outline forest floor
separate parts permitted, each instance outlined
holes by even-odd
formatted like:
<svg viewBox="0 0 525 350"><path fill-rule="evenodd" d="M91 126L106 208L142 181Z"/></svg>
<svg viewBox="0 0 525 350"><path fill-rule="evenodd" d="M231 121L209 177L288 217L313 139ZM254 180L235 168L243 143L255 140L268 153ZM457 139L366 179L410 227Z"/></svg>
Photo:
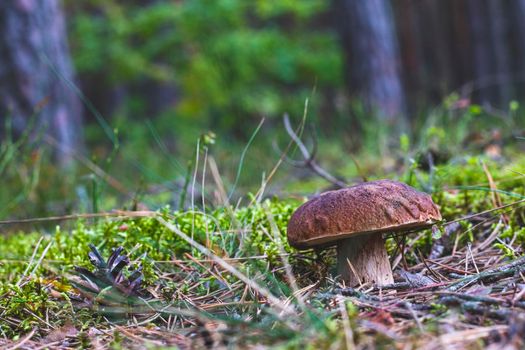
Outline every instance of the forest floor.
<svg viewBox="0 0 525 350"><path fill-rule="evenodd" d="M445 219L437 228L409 235L400 240L389 236L387 244L395 277L395 284L379 289L372 285L349 288L341 284L335 273L335 250L297 251L287 245L286 226L291 214L302 201L295 199L265 199L260 193L247 196L243 206L224 205L215 209L176 211L166 208L159 211L117 211L73 218L58 218L60 224L53 233L23 232L0 236L0 349L129 348L203 348L370 349L374 348L467 349L516 349L525 347L525 257L522 252L525 238L525 159L518 153L492 161L487 157L460 157L435 167L430 173L413 169L400 179L431 193ZM37 224L37 218L23 224Z"/></svg>

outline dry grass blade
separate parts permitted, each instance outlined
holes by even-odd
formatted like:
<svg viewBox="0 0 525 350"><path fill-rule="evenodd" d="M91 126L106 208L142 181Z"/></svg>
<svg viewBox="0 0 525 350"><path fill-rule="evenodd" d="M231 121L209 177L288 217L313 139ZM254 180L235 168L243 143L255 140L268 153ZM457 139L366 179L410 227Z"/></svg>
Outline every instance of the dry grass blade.
<svg viewBox="0 0 525 350"><path fill-rule="evenodd" d="M482 162L482 166L485 173L487 177L490 189L491 189L491 196L493 203L494 207L501 207L502 205L502 201L500 196L498 192L496 191L498 190L491 173L490 172L485 162Z"/></svg>
<svg viewBox="0 0 525 350"><path fill-rule="evenodd" d="M90 160L80 155L75 151L69 148L58 142L53 138L46 135L45 138L48 143L55 147L59 149L63 152L74 157L75 158L90 170L97 176L119 192L125 195L127 195L131 192L119 181Z"/></svg>
<svg viewBox="0 0 525 350"><path fill-rule="evenodd" d="M283 301L271 294L271 292L243 274L226 261L212 253L212 252L191 238L180 230L174 225L164 219L155 213L154 217L163 225L171 231L178 235L182 239L218 264L227 271L229 272L247 285L255 291L266 298L270 304L277 308L281 312L287 315L295 313L292 307L285 305Z"/></svg>
<svg viewBox="0 0 525 350"><path fill-rule="evenodd" d="M41 264L49 249L53 243L54 242L50 242L44 249L44 250L41 255L39 259L35 265L31 273L30 272L30 276L34 275L34 274L37 269Z"/></svg>
<svg viewBox="0 0 525 350"><path fill-rule="evenodd" d="M353 333L350 322L349 316L347 311L345 302L343 298L338 298L338 304L339 310L341 314L342 321L345 337L345 342L346 348L347 350L351 350L355 349L355 346Z"/></svg>
<svg viewBox="0 0 525 350"><path fill-rule="evenodd" d="M37 252L44 237L42 236L41 236L36 245L33 251L32 255L24 272L16 284L18 287L22 281L29 271L34 260Z"/></svg>
<svg viewBox="0 0 525 350"><path fill-rule="evenodd" d="M492 213L499 210L517 206L517 205L525 203L525 199L521 199L521 200L516 201L494 208L479 212L474 214L461 217L460 218L449 221L443 224L445 225L450 225L454 223L464 221L491 213Z"/></svg>
<svg viewBox="0 0 525 350"><path fill-rule="evenodd" d="M279 255L285 269L285 272L293 292L293 295L297 295L297 300L300 306L304 308L304 301L300 293L298 295L299 288L295 277L293 273L292 268L289 262L288 257L282 245L282 242L279 242L279 236L280 238L279 230L271 213L267 207L265 207L265 212L271 227L271 230L273 234L273 238L276 242L279 250ZM261 230L265 230L265 228L261 226Z"/></svg>
<svg viewBox="0 0 525 350"><path fill-rule="evenodd" d="M468 344L472 342L483 338L488 336L492 332L505 332L508 330L508 326L504 326L496 325L498 326L484 327L480 327L472 329L450 333L441 336L435 341L430 344L424 349L438 349L449 348L455 346L459 349L463 349L467 348Z"/></svg>
<svg viewBox="0 0 525 350"><path fill-rule="evenodd" d="M290 140L286 147L283 151L280 157L263 182L259 189L256 193L253 198L248 205L251 206L262 196L263 192L283 162L285 162L288 153L294 144L293 140ZM308 99L306 99L305 104L303 116L301 122L299 126L295 131L296 134L300 134L304 128L305 123L308 109Z"/></svg>
<svg viewBox="0 0 525 350"><path fill-rule="evenodd" d="M129 217L118 210L114 212L95 213L73 214L69 215L53 216L36 218L20 219L6 220L0 221L0 225L35 223L48 222L57 221L76 220L80 219L101 218L117 218L119 217L124 218Z"/></svg>
<svg viewBox="0 0 525 350"><path fill-rule="evenodd" d="M13 344L2 347L2 350L13 350L22 348L26 343L28 343L35 334L37 330L37 328L33 328L30 332L21 338L20 340Z"/></svg>

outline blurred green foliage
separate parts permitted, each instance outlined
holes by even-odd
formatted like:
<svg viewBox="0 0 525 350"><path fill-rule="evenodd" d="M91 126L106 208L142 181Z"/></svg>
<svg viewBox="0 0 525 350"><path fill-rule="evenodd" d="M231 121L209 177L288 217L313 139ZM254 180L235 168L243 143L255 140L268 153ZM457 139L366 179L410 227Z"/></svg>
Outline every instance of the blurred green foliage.
<svg viewBox="0 0 525 350"><path fill-rule="evenodd" d="M305 99L313 96L316 103L309 109L309 114L314 116L334 97L328 89L342 86L342 55L333 29L323 30L323 22L329 17L328 2L320 0L253 1L235 0L150 1L146 2L98 1L70 1L66 3L71 17L72 54L78 71L81 75L97 74L114 86L136 83L145 78L175 86L181 91L170 118L176 117L178 126L193 123L237 131L240 136L250 135L245 123L265 117L279 117L285 112L302 116Z"/></svg>

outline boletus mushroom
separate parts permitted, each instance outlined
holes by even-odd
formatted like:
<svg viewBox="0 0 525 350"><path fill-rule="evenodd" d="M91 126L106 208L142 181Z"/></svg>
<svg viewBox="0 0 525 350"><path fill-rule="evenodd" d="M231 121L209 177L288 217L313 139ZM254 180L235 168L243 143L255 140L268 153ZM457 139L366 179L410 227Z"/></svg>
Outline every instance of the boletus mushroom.
<svg viewBox="0 0 525 350"><path fill-rule="evenodd" d="M337 245L338 272L347 285L352 286L367 282L380 286L393 283L393 275L384 242L384 235L391 233L405 233L427 228L441 219L441 214L429 195L400 182L388 180L379 180L360 184L350 187L324 193L306 202L293 213L288 225L287 234L290 245L299 249L303 249L333 245Z"/></svg>

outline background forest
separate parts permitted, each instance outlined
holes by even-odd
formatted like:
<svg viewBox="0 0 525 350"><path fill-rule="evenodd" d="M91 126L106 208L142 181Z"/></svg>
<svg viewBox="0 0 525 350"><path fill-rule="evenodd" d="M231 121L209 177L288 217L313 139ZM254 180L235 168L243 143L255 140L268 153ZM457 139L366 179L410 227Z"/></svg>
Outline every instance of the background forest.
<svg viewBox="0 0 525 350"><path fill-rule="evenodd" d="M447 1L374 0L365 3L350 0L224 1L194 1L50 1L43 4L16 0L1 6L0 50L0 84L4 141L28 133L38 146L26 144L9 146L32 148L24 177L4 164L4 171L17 185L3 190L4 212L23 213L31 207L44 214L69 211L70 206L91 206L94 182L100 182L97 192L135 193L149 206L158 207L168 202L178 206L185 180L194 168L196 144L200 137L218 160L229 186L234 182L250 191L261 182L258 175L268 171L289 138L281 120L286 112L295 125L306 115L306 143L318 145L323 162L341 178L359 178L355 157L377 175L385 168L380 164L367 165L367 155L386 156L394 161L407 151L424 152L431 150L437 158L446 158L460 148L482 148L521 133L516 124L523 120L520 102L524 92L525 48L523 21L525 2L517 0L502 2L477 0ZM274 191L290 188L290 181L310 173L286 164ZM76 164L76 170L65 177L48 165L53 154L62 163ZM118 179L119 185L107 186L101 172ZM56 208L47 196L56 197L62 208ZM396 151L403 135L405 152ZM64 207L73 190L77 197ZM34 175L36 158L42 171ZM35 176L47 179L37 185ZM101 169L93 178L93 167ZM160 200L150 193L164 194Z"/></svg>
<svg viewBox="0 0 525 350"><path fill-rule="evenodd" d="M33 127L31 134L46 135L27 161L38 160L47 184L37 183L30 163L24 179L16 171L9 175L18 185L4 190L4 214L17 211L21 217L34 207L39 214L57 213L51 197L68 202L66 194L75 191L79 197L58 211L66 212L72 206L92 207L93 183L100 182L97 192L115 191L99 174L91 177L93 166L118 179L120 194L136 193L148 206L159 207L167 202L178 206L185 180L194 167L196 142L204 134L207 146L218 159L227 181L252 189L260 184L257 176L241 176L241 166L246 174L263 174L278 157L288 138L281 119L286 112L296 125L305 115L308 126L305 143L319 145L323 160L339 177L358 178L358 166L347 155L357 156L365 169L368 155L398 157L395 151L402 135L411 150L435 152L438 158L454 152L454 148L483 148L506 137L517 136L523 85L525 46L521 17L525 10L523 1L369 1L250 1L223 0L219 1L70 1L41 4L15 1L2 6L2 49L0 78L5 136L20 136ZM45 166L53 154L67 164L72 157L77 169L65 177L47 174L56 170ZM290 186L290 181L309 172L285 164L284 181L275 183L276 191ZM372 164L375 173L381 173L382 165ZM152 186L162 198L150 196ZM16 188L25 188L21 193L11 192ZM34 148L27 144L10 147ZM61 183L50 185L57 176ZM241 152L253 142L248 153Z"/></svg>
<svg viewBox="0 0 525 350"><path fill-rule="evenodd" d="M519 349L525 346L525 80L525 0L3 0L0 9L0 349L68 348L287 349ZM332 247L299 250L290 245L287 234L290 218L300 205L319 193L379 179L396 180L415 187L399 194L390 188L377 204L365 189L357 220L398 217L394 209L419 219L426 228L419 232L375 232L384 267L393 269L387 285L354 278L360 285L348 285L335 266L346 258ZM423 208L406 205L420 196L431 205L433 217L421 220ZM327 225L328 218L317 216L306 224ZM375 208L377 215L363 215L363 208ZM412 221L403 228L416 229Z"/></svg>

